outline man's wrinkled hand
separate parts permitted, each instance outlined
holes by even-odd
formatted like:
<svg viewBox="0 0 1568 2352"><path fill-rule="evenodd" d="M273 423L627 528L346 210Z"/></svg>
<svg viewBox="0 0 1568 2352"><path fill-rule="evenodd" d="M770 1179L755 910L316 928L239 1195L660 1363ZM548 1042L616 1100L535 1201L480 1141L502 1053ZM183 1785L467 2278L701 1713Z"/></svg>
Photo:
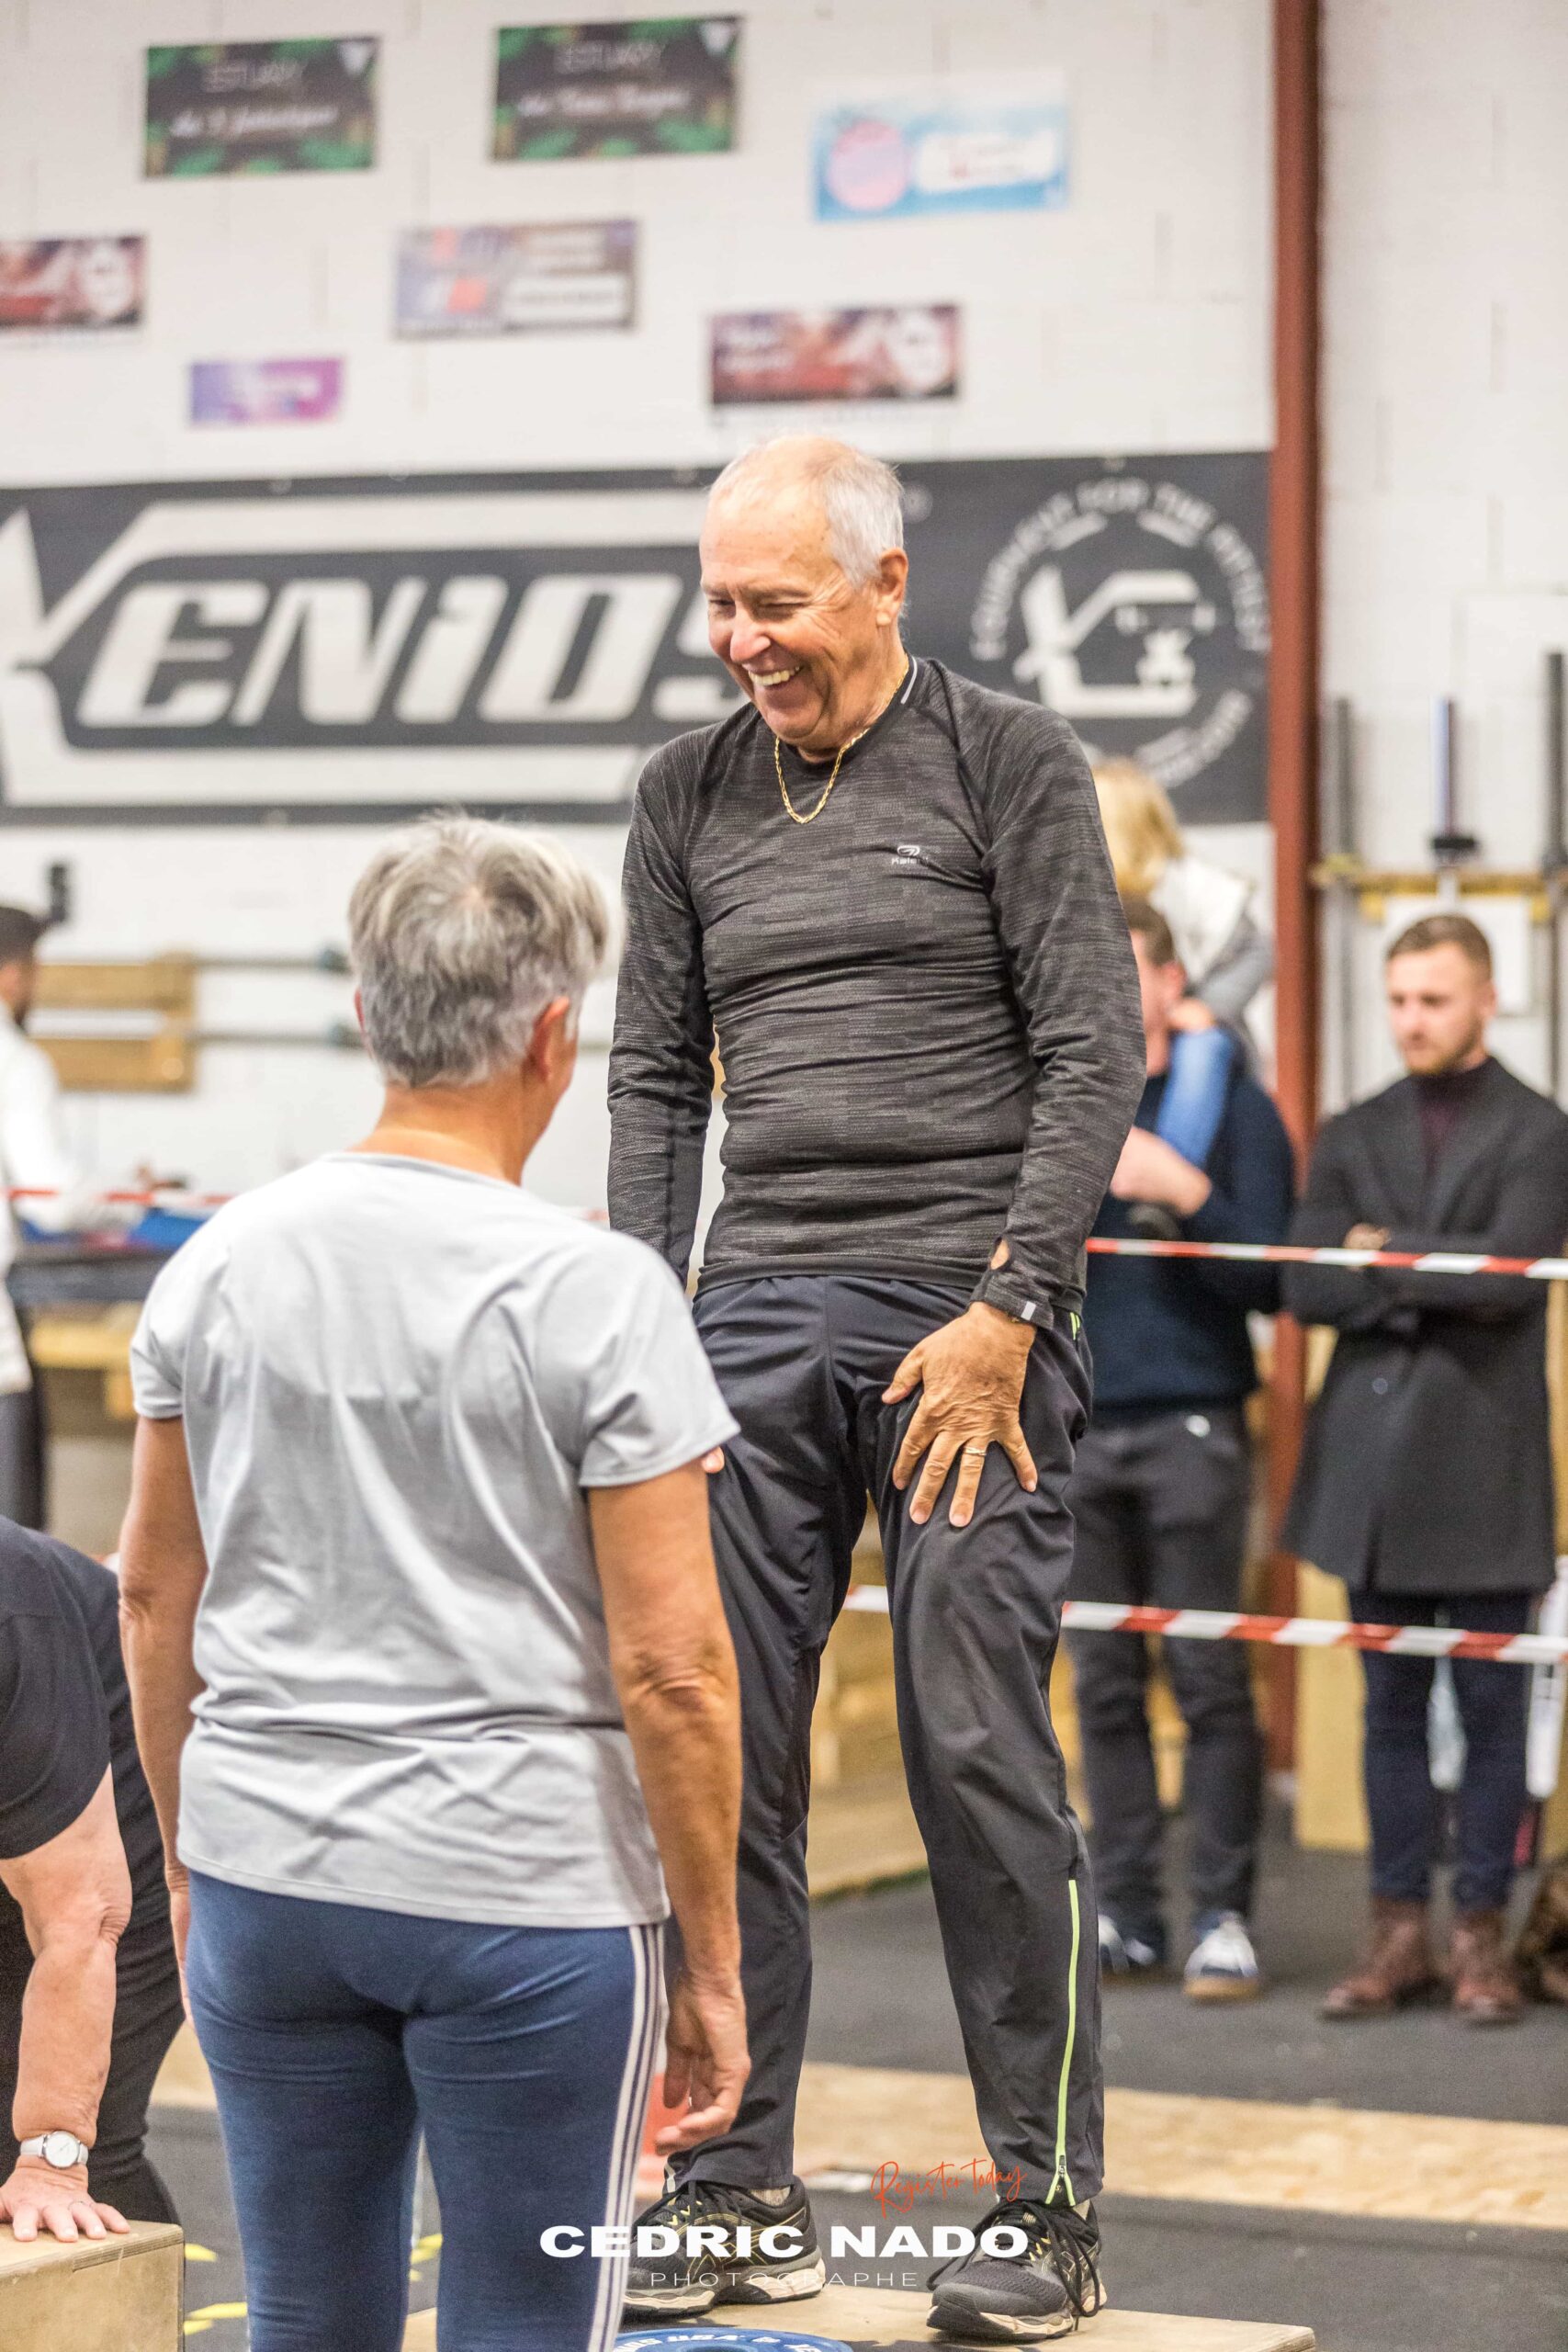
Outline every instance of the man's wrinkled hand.
<svg viewBox="0 0 1568 2352"><path fill-rule="evenodd" d="M919 1525L931 1518L955 1462L959 1469L948 1520L956 1528L971 1521L985 1461L991 1444L1000 1444L1025 1491L1035 1491L1038 1475L1021 1426L1020 1407L1034 1329L981 1302L916 1345L901 1363L882 1398L885 1403L898 1404L919 1388L922 1391L895 1462L892 1478L902 1491L925 1456L910 1505L910 1519Z"/></svg>
<svg viewBox="0 0 1568 2352"><path fill-rule="evenodd" d="M1387 1230L1364 1222L1354 1225L1346 1235L1342 1247L1355 1250L1381 1251L1386 1248L1389 1238Z"/></svg>

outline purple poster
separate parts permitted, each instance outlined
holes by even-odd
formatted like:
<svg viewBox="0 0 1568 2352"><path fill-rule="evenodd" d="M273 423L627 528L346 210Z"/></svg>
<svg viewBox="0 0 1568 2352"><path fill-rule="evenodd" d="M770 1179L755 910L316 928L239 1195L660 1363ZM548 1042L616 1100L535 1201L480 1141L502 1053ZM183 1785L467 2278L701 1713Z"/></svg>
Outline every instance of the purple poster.
<svg viewBox="0 0 1568 2352"><path fill-rule="evenodd" d="M194 362L190 373L190 421L195 424L273 424L325 421L338 414L342 397L343 362L336 357Z"/></svg>

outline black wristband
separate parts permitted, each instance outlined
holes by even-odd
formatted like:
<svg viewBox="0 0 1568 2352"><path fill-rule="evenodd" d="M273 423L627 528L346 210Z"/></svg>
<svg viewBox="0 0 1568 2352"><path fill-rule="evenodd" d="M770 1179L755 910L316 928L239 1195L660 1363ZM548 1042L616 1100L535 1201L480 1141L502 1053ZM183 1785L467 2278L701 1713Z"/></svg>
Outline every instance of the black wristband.
<svg viewBox="0 0 1568 2352"><path fill-rule="evenodd" d="M1010 1264L987 1270L973 1294L973 1303L985 1303L1023 1323L1041 1329L1051 1329L1055 1317L1050 1302L1032 1291Z"/></svg>

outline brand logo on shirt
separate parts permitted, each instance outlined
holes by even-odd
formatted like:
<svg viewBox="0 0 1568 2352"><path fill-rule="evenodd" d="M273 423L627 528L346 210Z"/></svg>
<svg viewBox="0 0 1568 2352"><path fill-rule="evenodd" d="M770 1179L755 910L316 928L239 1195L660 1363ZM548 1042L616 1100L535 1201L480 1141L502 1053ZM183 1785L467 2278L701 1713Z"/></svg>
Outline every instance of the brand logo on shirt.
<svg viewBox="0 0 1568 2352"><path fill-rule="evenodd" d="M923 848L919 843L901 842L897 844L891 861L891 870L897 872L913 872L926 870Z"/></svg>

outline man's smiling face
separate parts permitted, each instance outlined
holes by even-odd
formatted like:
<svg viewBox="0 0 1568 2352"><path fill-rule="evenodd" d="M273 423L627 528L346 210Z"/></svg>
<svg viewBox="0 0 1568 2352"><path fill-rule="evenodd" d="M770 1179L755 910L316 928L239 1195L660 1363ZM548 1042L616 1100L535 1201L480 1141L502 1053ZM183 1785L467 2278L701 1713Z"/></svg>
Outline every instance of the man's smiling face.
<svg viewBox="0 0 1568 2352"><path fill-rule="evenodd" d="M768 490L753 484L716 501L707 516L700 543L710 646L777 736L807 752L834 750L874 717L908 570L900 551L890 551L869 582L850 582L831 551L826 515L815 489L797 481L776 481Z"/></svg>

